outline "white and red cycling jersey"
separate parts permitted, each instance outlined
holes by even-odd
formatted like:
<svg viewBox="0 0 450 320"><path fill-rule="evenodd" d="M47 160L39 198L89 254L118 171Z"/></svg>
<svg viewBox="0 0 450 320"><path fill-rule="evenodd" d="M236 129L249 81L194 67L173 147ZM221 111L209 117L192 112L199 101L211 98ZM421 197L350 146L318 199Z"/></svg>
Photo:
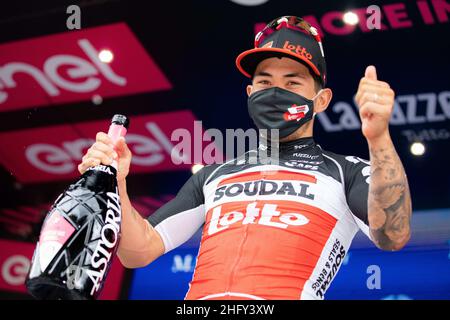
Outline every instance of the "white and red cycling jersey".
<svg viewBox="0 0 450 320"><path fill-rule="evenodd" d="M278 164L264 164L262 160L253 161L262 149L251 151L240 157L224 164L207 166L190 178L178 193L176 197L149 217L149 222L161 236L167 252L185 242L203 225L203 232L195 270L186 299L323 299L325 293L340 267L355 234L360 228L368 237L367 203L370 174L369 161L352 156L344 156L325 151L310 138L302 138L291 142L280 144Z"/></svg>

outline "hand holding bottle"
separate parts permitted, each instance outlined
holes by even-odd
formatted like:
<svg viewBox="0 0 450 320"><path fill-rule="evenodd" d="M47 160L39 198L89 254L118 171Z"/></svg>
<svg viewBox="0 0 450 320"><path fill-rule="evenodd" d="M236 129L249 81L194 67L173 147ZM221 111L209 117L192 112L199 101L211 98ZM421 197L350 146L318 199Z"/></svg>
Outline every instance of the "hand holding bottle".
<svg viewBox="0 0 450 320"><path fill-rule="evenodd" d="M91 146L83 157L81 162L78 167L78 171L82 174L90 167L101 164L108 165L112 165L114 161L117 161L117 170L118 168L117 179L119 182L125 179L129 172L132 155L127 145L124 137L119 137L115 145L114 144L112 138L107 134L103 132L98 132L96 136L96 142Z"/></svg>

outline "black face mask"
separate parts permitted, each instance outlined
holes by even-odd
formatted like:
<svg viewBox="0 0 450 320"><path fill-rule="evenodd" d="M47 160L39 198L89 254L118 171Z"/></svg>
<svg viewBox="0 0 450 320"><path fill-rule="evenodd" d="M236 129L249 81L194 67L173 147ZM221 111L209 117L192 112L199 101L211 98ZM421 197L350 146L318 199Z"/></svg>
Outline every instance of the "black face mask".
<svg viewBox="0 0 450 320"><path fill-rule="evenodd" d="M250 95L248 99L248 111L256 126L260 129L267 129L269 134L271 129L279 129L279 138L283 138L288 136L313 118L314 100L320 92L311 100L287 90L277 87L270 88L258 91Z"/></svg>

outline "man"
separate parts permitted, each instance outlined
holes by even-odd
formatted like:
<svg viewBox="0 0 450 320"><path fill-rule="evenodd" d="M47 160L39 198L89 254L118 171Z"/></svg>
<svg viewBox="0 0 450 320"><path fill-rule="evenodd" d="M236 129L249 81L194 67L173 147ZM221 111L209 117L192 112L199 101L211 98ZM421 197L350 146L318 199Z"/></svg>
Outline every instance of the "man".
<svg viewBox="0 0 450 320"><path fill-rule="evenodd" d="M110 164L113 158L118 158L119 164L118 180L123 212L122 235L118 255L124 266L131 268L142 267L186 241L203 225L203 233L195 270L186 299L322 299L341 264L355 234L360 229L382 250L399 250L408 242L410 234L411 200L406 176L389 134L388 125L394 102L394 93L387 83L378 80L375 67L369 66L360 82L356 97L362 123L362 132L368 143L371 162L352 156L344 156L323 150L313 140L314 114L325 111L332 97L332 90L326 87L326 66L321 41L315 29L298 17L282 17L273 21L257 36L254 49L243 52L236 61L239 70L245 75L252 78L252 84L247 87L249 113L259 129L279 129L279 148L272 148L272 141L227 163L207 166L190 178L172 201L163 206L146 220L133 208L127 195L125 179L130 166L131 154L123 138L114 147L105 133L98 133L96 142L88 151L79 167L80 173L98 163ZM249 157L267 150L278 153L279 163L250 163Z"/></svg>

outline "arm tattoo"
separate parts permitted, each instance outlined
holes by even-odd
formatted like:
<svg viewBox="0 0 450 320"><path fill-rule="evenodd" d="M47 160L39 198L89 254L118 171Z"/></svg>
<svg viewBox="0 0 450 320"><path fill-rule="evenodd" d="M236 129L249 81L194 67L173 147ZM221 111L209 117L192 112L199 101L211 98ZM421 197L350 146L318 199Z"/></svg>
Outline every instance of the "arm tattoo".
<svg viewBox="0 0 450 320"><path fill-rule="evenodd" d="M368 209L368 218L372 237L378 247L387 250L399 250L409 240L410 234L410 221L412 208L411 199L407 178L401 162L393 146L378 148L370 148L371 170L371 180L369 188Z"/></svg>

